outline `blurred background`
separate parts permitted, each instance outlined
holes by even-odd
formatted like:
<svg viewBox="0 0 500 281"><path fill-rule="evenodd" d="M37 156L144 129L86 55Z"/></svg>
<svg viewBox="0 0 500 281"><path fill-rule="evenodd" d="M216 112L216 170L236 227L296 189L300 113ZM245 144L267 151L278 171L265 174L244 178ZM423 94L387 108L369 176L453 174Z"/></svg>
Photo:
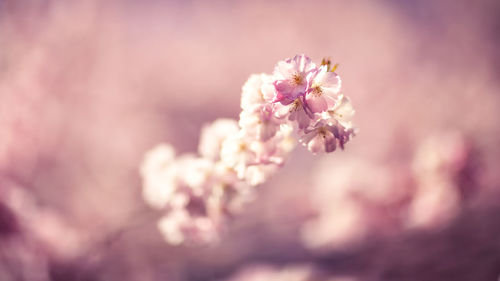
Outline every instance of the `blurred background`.
<svg viewBox="0 0 500 281"><path fill-rule="evenodd" d="M499 280L500 273L500 114L500 2L494 0L386 1L163 1L157 0L127 1L0 0L0 280L248 280L346 281L403 280ZM160 215L142 201L138 168L145 151L162 142L171 143L180 153L196 151L201 126L218 118L238 118L241 87L251 73L272 72L275 62L304 52L318 62L325 56L338 63L344 89L356 108L355 123L361 132L342 151L315 157L299 146L281 171L260 188L258 197L228 228L220 244L209 246L168 246L155 226Z"/></svg>

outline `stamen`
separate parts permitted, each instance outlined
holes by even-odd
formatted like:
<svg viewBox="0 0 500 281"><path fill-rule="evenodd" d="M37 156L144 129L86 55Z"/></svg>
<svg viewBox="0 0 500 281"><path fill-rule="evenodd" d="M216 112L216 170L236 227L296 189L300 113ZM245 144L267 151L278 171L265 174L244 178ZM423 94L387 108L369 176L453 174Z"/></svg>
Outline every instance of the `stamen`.
<svg viewBox="0 0 500 281"><path fill-rule="evenodd" d="M240 151L245 151L247 149L247 145L244 143L240 143L239 148Z"/></svg>
<svg viewBox="0 0 500 281"><path fill-rule="evenodd" d="M326 128L324 127L320 127L322 128L319 128L318 134L322 136L324 138L326 138Z"/></svg>
<svg viewBox="0 0 500 281"><path fill-rule="evenodd" d="M302 108L302 103L300 99L298 98L295 100L294 100L292 108L290 111L291 112L300 110L301 106Z"/></svg>
<svg viewBox="0 0 500 281"><path fill-rule="evenodd" d="M321 64L321 65L325 65L327 66L327 70L329 70L331 65L331 60L328 58L323 58Z"/></svg>
<svg viewBox="0 0 500 281"><path fill-rule="evenodd" d="M331 62L330 58L323 58L321 64L322 65L326 65L327 67L327 71L330 72L336 72L334 71L338 68L339 64L338 63L332 66L332 62Z"/></svg>
<svg viewBox="0 0 500 281"><path fill-rule="evenodd" d="M314 85L312 88L312 94L317 97L321 96L323 93L323 92L320 86L318 85Z"/></svg>
<svg viewBox="0 0 500 281"><path fill-rule="evenodd" d="M295 73L297 74L293 75L293 81L295 85L301 85L303 83L303 79L302 75L299 74L299 73Z"/></svg>

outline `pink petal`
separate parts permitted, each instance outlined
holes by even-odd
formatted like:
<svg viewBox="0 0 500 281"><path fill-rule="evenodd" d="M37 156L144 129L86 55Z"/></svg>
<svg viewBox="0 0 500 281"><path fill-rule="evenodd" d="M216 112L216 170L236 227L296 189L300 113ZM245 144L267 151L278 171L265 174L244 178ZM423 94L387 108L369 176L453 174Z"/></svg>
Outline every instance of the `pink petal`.
<svg viewBox="0 0 500 281"><path fill-rule="evenodd" d="M309 151L310 151L315 154L322 151L324 147L324 140L322 136L318 134L310 141L309 142L307 146Z"/></svg>
<svg viewBox="0 0 500 281"><path fill-rule="evenodd" d="M336 149L336 139L333 134L329 133L325 136L324 140L325 142L325 150L327 153L332 152Z"/></svg>
<svg viewBox="0 0 500 281"><path fill-rule="evenodd" d="M318 97L311 93L310 93L306 95L306 101L309 108L315 113L319 113L327 110L328 109L328 105L327 102L324 97L320 96Z"/></svg>

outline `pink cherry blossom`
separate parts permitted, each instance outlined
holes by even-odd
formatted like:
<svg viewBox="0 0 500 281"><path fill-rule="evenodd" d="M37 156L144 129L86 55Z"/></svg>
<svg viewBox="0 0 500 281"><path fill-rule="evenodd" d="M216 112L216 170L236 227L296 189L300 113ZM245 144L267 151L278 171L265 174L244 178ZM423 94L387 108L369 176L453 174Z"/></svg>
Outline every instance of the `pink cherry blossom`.
<svg viewBox="0 0 500 281"><path fill-rule="evenodd" d="M279 118L283 118L295 123L297 127L301 130L307 128L313 120L311 119L312 113L308 108L303 97L299 97L290 103L285 105L281 104L275 104L275 115Z"/></svg>
<svg viewBox="0 0 500 281"><path fill-rule="evenodd" d="M218 238L216 226L210 218L201 216L194 217L185 210L183 209L176 209L171 211L165 216L158 221L158 228L163 235L166 241L173 245L177 245L185 242L193 244L204 244L212 242Z"/></svg>
<svg viewBox="0 0 500 281"><path fill-rule="evenodd" d="M304 134L299 141L308 148L308 150L315 154L321 152L325 152L327 153L332 152L339 146L343 149L345 144L350 138L354 133L354 129L348 129L330 124L324 120L320 120L311 128L304 130Z"/></svg>
<svg viewBox="0 0 500 281"><path fill-rule="evenodd" d="M336 125L338 124L347 129L349 129L353 127L352 121L355 111L349 99L343 95L339 95L338 99L333 107L322 113L322 118L328 123L332 125Z"/></svg>
<svg viewBox="0 0 500 281"><path fill-rule="evenodd" d="M310 58L304 55L298 55L293 58L278 62L273 73L275 81L274 84L276 91L275 102L279 102L286 104L292 102L300 96L306 95L305 94L310 85L311 76L316 68L316 65L312 62Z"/></svg>
<svg viewBox="0 0 500 281"><path fill-rule="evenodd" d="M340 78L336 73L329 71L327 65L322 65L314 72L311 73L312 81L310 87L305 95L305 99L308 106L313 112L317 113L326 111L326 110L335 106L338 99L338 95L340 91L341 87L341 82Z"/></svg>
<svg viewBox="0 0 500 281"><path fill-rule="evenodd" d="M304 136L299 141L306 146L308 150L315 154L322 152L331 152L335 150L337 146L336 138L334 133L335 127L330 126L326 124L320 123L315 128L306 130Z"/></svg>
<svg viewBox="0 0 500 281"><path fill-rule="evenodd" d="M201 156L216 161L220 158L220 149L223 141L230 135L236 134L239 130L238 124L236 120L230 119L221 118L209 124L204 125L202 129L198 149L198 151Z"/></svg>

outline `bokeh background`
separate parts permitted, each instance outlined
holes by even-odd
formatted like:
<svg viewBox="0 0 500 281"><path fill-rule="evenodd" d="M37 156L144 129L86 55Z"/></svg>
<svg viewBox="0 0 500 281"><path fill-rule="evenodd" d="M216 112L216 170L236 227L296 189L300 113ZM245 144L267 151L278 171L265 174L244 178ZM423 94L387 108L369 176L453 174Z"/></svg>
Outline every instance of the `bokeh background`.
<svg viewBox="0 0 500 281"><path fill-rule="evenodd" d="M500 2L494 0L386 1L102 1L0 0L0 280L298 280L498 280L500 273L500 113ZM257 200L230 224L220 243L212 246L168 246L155 226L160 215L143 203L138 169L145 151L162 141L172 144L180 153L196 151L201 127L218 118L238 118L241 87L251 73L271 73L277 61L303 52L319 62L325 56L338 63L344 91L357 109L354 121L361 131L342 151L315 157L299 146L283 169L260 189Z"/></svg>

